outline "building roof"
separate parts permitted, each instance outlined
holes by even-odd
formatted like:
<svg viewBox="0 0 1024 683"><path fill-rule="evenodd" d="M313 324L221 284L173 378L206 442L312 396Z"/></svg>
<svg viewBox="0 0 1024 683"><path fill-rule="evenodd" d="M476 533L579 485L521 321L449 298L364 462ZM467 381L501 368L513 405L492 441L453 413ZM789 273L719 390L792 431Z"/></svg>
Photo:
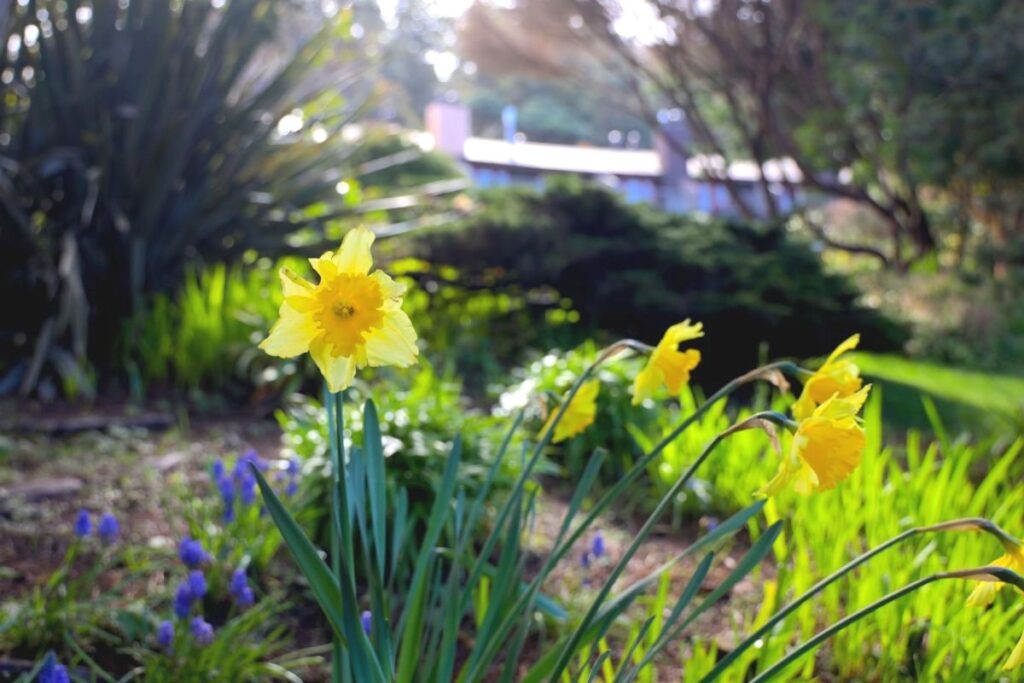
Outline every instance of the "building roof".
<svg viewBox="0 0 1024 683"><path fill-rule="evenodd" d="M521 168L539 171L641 177L660 177L663 173L662 160L656 150L646 149L641 150L565 145L530 142L508 142L498 139L470 137L464 141L463 157L468 163ZM686 158L687 176L694 179L713 179L721 175L725 163L721 156L699 154ZM768 182L787 182L799 185L804 179L795 161L789 158L767 160L762 168ZM727 164L726 170L731 179L740 182L757 182L760 178L757 162L738 159Z"/></svg>
<svg viewBox="0 0 1024 683"><path fill-rule="evenodd" d="M769 159L764 163L763 168L765 179L770 182L787 182L798 184L802 182L803 176L796 162L792 158L785 157L778 159ZM721 156L700 154L688 157L686 161L687 175L692 178L699 179L719 177L724 167L724 161ZM758 182L761 178L757 162L748 160L737 160L729 163L727 169L729 179L740 182Z"/></svg>
<svg viewBox="0 0 1024 683"><path fill-rule="evenodd" d="M464 142L463 157L469 163L517 167L543 171L575 173L597 175L639 176L656 177L662 175L662 165L657 153L652 150L634 150L525 142L508 142L498 139L471 137Z"/></svg>

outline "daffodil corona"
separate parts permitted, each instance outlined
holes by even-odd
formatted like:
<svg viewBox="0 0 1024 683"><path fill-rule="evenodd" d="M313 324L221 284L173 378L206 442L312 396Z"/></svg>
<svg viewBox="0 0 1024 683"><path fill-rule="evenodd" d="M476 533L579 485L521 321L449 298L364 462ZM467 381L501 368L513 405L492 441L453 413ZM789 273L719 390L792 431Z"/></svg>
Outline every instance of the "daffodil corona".
<svg viewBox="0 0 1024 683"><path fill-rule="evenodd" d="M668 328L643 369L635 378L632 389L633 396L632 403L636 405L649 398L664 384L672 395L677 395L684 384L689 382L690 374L697 366L701 359L700 351L694 349L680 350L679 345L684 342L693 340L704 336L702 323L693 324L687 319Z"/></svg>
<svg viewBox="0 0 1024 683"><path fill-rule="evenodd" d="M594 422L597 407L596 402L600 386L599 380L592 380L583 384L575 394L555 427L552 443L558 443L568 439L582 432ZM560 409L556 406L550 413L540 433L542 435L549 429L554 422Z"/></svg>
<svg viewBox="0 0 1024 683"><path fill-rule="evenodd" d="M783 458L776 476L761 491L767 495L774 495L791 483L799 493L808 494L814 491L831 489L848 477L859 464L866 439L863 427L857 415L865 402L870 389L869 384L847 398L834 395L816 407L809 417L799 421L788 452Z"/></svg>
<svg viewBox="0 0 1024 683"><path fill-rule="evenodd" d="M357 228L347 233L338 252L328 252L309 261L321 280L315 286L286 268L280 272L284 297L277 321L260 347L270 355L287 358L309 352L333 392L341 391L351 385L357 369L369 366L411 366L417 359L416 333L408 317L401 309L401 298L406 288L381 271L370 272L373 265L371 250L375 235L365 228Z"/></svg>
<svg viewBox="0 0 1024 683"><path fill-rule="evenodd" d="M843 354L856 348L861 338L856 333L844 341L832 352L824 364L805 382L801 395L792 408L794 416L797 420L803 420L809 417L817 407L833 396L844 398L851 396L861 389L862 383L858 366L850 360L842 358Z"/></svg>

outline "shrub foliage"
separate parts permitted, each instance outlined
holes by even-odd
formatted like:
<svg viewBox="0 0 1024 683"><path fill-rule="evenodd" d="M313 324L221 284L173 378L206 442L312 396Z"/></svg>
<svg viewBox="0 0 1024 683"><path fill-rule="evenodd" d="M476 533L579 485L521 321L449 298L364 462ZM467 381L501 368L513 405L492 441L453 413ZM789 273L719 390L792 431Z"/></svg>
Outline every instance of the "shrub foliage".
<svg viewBox="0 0 1024 683"><path fill-rule="evenodd" d="M483 193L481 210L458 224L417 235L408 248L422 259L456 267L465 285L472 287L551 287L571 299L585 327L654 343L668 325L688 317L705 323L708 334L699 346L716 349L696 375L701 382L720 381L755 363L766 350L775 356L810 356L860 329L869 348L893 348L903 341L904 331L885 317L858 304L856 291L843 279L824 271L817 256L805 245L788 236L783 227L662 214L643 207L629 206L610 192L569 179L557 179L541 193L519 187Z"/></svg>
<svg viewBox="0 0 1024 683"><path fill-rule="evenodd" d="M0 357L21 359L8 369L8 383L30 391L42 373L56 368L64 380L82 380L83 359L103 366L124 318L144 305L150 293L176 289L190 261L232 261L250 249L273 254L305 218L330 216L346 208L336 189L352 146L334 134L354 108L340 96L357 90L358 60L340 38L347 26L343 16L305 28L287 1L239 0L219 4L201 0L59 0L32 0L13 4L0 28L0 70L7 84L0 105L0 286L4 299L21 301L0 324ZM303 106L322 113L317 120L306 119L303 131L278 123ZM329 135L306 135L317 125Z"/></svg>

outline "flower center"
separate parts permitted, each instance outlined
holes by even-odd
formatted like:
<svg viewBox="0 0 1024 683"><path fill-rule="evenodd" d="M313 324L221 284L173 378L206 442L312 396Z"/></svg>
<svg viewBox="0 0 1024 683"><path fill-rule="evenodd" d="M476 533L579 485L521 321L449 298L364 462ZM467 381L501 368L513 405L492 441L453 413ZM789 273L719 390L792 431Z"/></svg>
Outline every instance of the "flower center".
<svg viewBox="0 0 1024 683"><path fill-rule="evenodd" d="M367 334L380 327L383 321L383 310L384 297L376 280L368 275L341 274L320 283L316 290L317 310L312 314L317 326L323 332L324 340L329 346L332 355L338 357L352 357L363 346Z"/></svg>
<svg viewBox="0 0 1024 683"><path fill-rule="evenodd" d="M344 301L339 300L332 304L332 313L339 318L344 319L351 317L355 314L355 308L350 304Z"/></svg>

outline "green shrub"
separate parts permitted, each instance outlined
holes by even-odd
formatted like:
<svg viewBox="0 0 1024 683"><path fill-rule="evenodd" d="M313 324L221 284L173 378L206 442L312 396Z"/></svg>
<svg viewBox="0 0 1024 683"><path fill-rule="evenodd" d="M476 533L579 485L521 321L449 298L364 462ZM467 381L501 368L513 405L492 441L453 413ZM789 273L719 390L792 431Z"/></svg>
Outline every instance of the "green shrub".
<svg viewBox="0 0 1024 683"><path fill-rule="evenodd" d="M0 324L0 357L5 358L6 383L27 394L47 372L87 384L86 362L105 370L118 363L110 354L124 318L143 307L152 292L175 292L189 263L231 262L250 250L271 253L302 226L319 226L354 209L335 190L340 179L353 172L345 161L353 147L337 132L358 99L358 56L341 38L347 34L345 15L322 21L315 36L288 31L288 46L278 38L281 19L299 5L275 0L233 0L219 5L205 0L147 0L128 4L110 0L39 0L12 4L0 35L0 72L11 79L0 102L0 268L0 292L6 300L19 300ZM298 132L283 130L277 123L303 106L319 113Z"/></svg>
<svg viewBox="0 0 1024 683"><path fill-rule="evenodd" d="M377 400L384 451L389 463L387 486L392 493L402 489L406 497L411 528L419 528L427 515L451 448L454 434L461 433L463 454L457 482L469 492L476 493L492 464L504 434L505 420L469 407L457 379L440 374L425 362L414 374L379 371L380 382L372 384L360 382L348 392L348 400L359 403L372 396ZM327 416L320 401L297 394L276 414L286 452L304 462L304 471L314 473L305 483L305 511L316 517L309 522L317 538L326 542L331 481ZM512 457L503 459L492 483L493 490L501 491L508 487L519 473L520 462ZM350 441L363 432L363 415L351 410L345 425L346 439ZM377 384L394 387L387 391L376 391ZM545 463L540 471L551 471Z"/></svg>
<svg viewBox="0 0 1024 683"><path fill-rule="evenodd" d="M564 468L563 474L568 481L578 481L596 448L608 450L601 472L601 479L605 484L618 480L643 453L630 433L630 426L643 431L652 421L652 411L644 407L632 407L631 384L642 363L642 359L629 359L602 366L595 374L601 382L598 400L598 412L594 424L577 437L551 447L552 460ZM548 352L509 374L518 383L502 389L497 398L498 411L509 415L515 410L526 406L530 397L545 396L544 407L532 412L539 417L556 408L560 399L576 379L596 358L600 350L594 342L587 342L571 351L564 353ZM543 422L538 418L533 425L539 430Z"/></svg>
<svg viewBox="0 0 1024 683"><path fill-rule="evenodd" d="M195 406L227 399L244 400L272 389L276 395L303 386L315 392L318 382L306 382L316 373L311 361L299 358L279 365L256 349L257 342L265 336L280 306L279 267L287 265L297 272L306 272L309 266L301 259L258 259L252 264L187 269L181 288L173 295L157 294L124 324L117 353L135 395L140 397L156 387L186 390ZM408 285L406 308L423 342L422 350L443 376L457 372L473 397L480 397L491 384L508 385L507 367L521 360L523 349L573 345L580 333L571 324L579 318L564 298L554 304L511 289L497 293L463 288L454 283L456 276L450 269L434 268L423 262L405 261L393 264L398 279Z"/></svg>
<svg viewBox="0 0 1024 683"><path fill-rule="evenodd" d="M456 225L415 235L404 248L431 263L455 266L464 285L478 287L551 288L571 300L586 331L598 330L655 343L667 326L686 318L703 321L708 334L700 344L715 351L695 374L701 384L716 384L755 364L762 355L808 357L859 330L868 349L895 349L905 337L901 328L876 312L857 305L857 293L843 278L825 273L816 254L787 235L784 228L670 215L627 204L610 192L569 178L552 181L543 193L514 187L482 193L480 211Z"/></svg>
<svg viewBox="0 0 1024 683"><path fill-rule="evenodd" d="M138 396L154 385L177 387L193 392L210 391L227 396L246 395L254 387L283 381L300 373L301 364L272 365L254 349L277 312L280 301L280 291L276 284L276 269L256 266L246 269L219 264L202 270L188 269L183 285L174 297L159 293L125 324L120 343L119 355Z"/></svg>

